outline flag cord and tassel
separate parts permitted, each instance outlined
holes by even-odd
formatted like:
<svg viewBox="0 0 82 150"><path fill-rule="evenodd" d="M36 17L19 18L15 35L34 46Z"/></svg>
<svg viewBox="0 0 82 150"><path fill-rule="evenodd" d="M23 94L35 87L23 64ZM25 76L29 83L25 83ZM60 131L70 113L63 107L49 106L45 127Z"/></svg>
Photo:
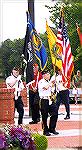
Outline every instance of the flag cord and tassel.
<svg viewBox="0 0 82 150"><path fill-rule="evenodd" d="M53 64L54 76L55 84L54 85L55 87L54 92L51 92L51 100L54 101L56 100L56 57L55 59L55 63Z"/></svg>

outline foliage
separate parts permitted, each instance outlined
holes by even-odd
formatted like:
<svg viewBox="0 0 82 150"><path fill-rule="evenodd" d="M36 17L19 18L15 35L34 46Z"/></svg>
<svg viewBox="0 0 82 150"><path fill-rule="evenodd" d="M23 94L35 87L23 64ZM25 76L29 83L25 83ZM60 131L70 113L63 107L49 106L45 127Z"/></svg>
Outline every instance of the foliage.
<svg viewBox="0 0 82 150"><path fill-rule="evenodd" d="M77 50L76 48L77 54L75 58L75 68L77 68L77 70L81 70L82 66L81 61L82 63L82 47L80 46L78 46Z"/></svg>
<svg viewBox="0 0 82 150"><path fill-rule="evenodd" d="M9 39L8 39L3 42L2 43L0 50L1 54L0 52L0 65L1 71L5 77L5 78L10 75L11 71L14 66L16 66L16 65L21 67L22 57L21 57L23 49L24 41L24 39L20 39L12 41ZM47 69L50 69L52 67L51 60L50 52L48 46L47 36L46 33L44 34L40 34L40 36L44 45L45 46L47 51L48 57ZM38 60L37 63L39 64Z"/></svg>
<svg viewBox="0 0 82 150"><path fill-rule="evenodd" d="M9 39L5 40L4 43L3 41L1 46L0 49L0 57L1 61L0 62L0 66L2 69L1 70L4 76L9 76L13 67L16 66L21 66L21 58L24 42L25 41L20 39L16 40L16 39L13 41L12 41Z"/></svg>
<svg viewBox="0 0 82 150"><path fill-rule="evenodd" d="M21 150L36 150L36 146L33 139L32 140L31 132L30 134L29 130L26 130L21 127L16 127L12 126L14 127L6 126L6 128L4 128L4 132L2 131L0 131L0 149L8 150L6 149L12 150L10 149L15 150L17 149L18 150L20 149Z"/></svg>
<svg viewBox="0 0 82 150"><path fill-rule="evenodd" d="M57 4L56 2L53 7L48 6L46 5L51 15L50 14L50 19L53 23L55 27L54 30L55 34L57 34L57 30L59 23L60 14L60 10L62 2L64 3L64 11L65 21L67 26L68 34L70 41L71 46L73 55L74 56L75 66L75 73L78 68L81 70L82 73L81 60L82 62L82 48L80 47L80 43L78 35L76 29L76 21L79 25L82 33L82 4L81 0L57 0ZM12 41L9 39L8 39L3 42L2 43L0 49L0 73L4 73L2 74L6 77L5 78L10 75L12 68L17 65L21 66L22 57L21 59L21 57L24 45L24 39L16 39L13 41ZM48 56L48 61L46 69L50 70L51 74L53 73L52 61L51 60L50 52L48 44L48 41L46 33L42 34L40 34L40 36L44 45L46 48ZM80 49L80 53L78 52Z"/></svg>
<svg viewBox="0 0 82 150"><path fill-rule="evenodd" d="M74 3L78 3L82 0L58 0L66 4Z"/></svg>
<svg viewBox="0 0 82 150"><path fill-rule="evenodd" d="M5 41L4 40L4 44L3 42L0 49L0 56L2 59L1 58L2 62L1 63L2 67L0 68L3 68L3 73L5 70L5 73L9 70L10 66L9 62L10 52L12 48L12 43L9 39Z"/></svg>
<svg viewBox="0 0 82 150"><path fill-rule="evenodd" d="M48 141L46 137L47 136L41 135L37 133L38 134L33 134L34 139L36 146L36 150L46 150L48 146Z"/></svg>
<svg viewBox="0 0 82 150"><path fill-rule="evenodd" d="M9 150L46 150L48 146L48 140L46 136L42 135L41 135L38 133L31 133L31 131L27 126L23 126L17 127L19 126L11 125L8 124L4 126L4 129L2 124L2 126L0 126L0 149Z"/></svg>
<svg viewBox="0 0 82 150"><path fill-rule="evenodd" d="M66 26L67 26L68 34L71 46L73 57L74 55L75 66L76 66L78 67L74 69L76 70L75 71L79 68L81 71L82 73L82 67L77 65L79 65L79 60L81 63L81 56L80 59L77 60L77 62L75 61L78 54L77 50L80 45L80 43L78 35L76 29L76 23L78 23L80 27L80 28L82 32L82 2L78 0L73 0L75 1L69 0L58 0L57 3L55 3L53 7L51 7L46 5L46 6L49 10L49 11L51 14L50 19L54 24L56 28L56 31L57 29L59 24L60 12L61 7L62 3L63 2L64 2L63 7L64 5L64 14ZM57 31L55 32L57 33Z"/></svg>

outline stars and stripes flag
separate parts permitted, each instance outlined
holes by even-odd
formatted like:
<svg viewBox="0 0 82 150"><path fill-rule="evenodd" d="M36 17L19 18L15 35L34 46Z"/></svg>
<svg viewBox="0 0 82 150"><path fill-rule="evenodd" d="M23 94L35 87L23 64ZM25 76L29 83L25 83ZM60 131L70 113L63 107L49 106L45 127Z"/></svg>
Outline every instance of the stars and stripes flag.
<svg viewBox="0 0 82 150"><path fill-rule="evenodd" d="M73 58L71 50L71 48L67 32L67 30L64 20L64 16L62 10L61 13L59 25L58 29L57 40L56 44L60 46L62 49L62 80L64 84L65 87L70 88L70 84L72 72L74 68Z"/></svg>

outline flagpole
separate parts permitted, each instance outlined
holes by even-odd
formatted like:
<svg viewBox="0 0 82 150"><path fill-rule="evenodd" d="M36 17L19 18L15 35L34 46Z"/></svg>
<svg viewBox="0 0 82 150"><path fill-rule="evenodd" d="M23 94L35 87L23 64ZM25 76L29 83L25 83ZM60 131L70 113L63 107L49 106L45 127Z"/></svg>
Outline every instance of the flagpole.
<svg viewBox="0 0 82 150"><path fill-rule="evenodd" d="M62 4L60 11L60 16L64 16L64 5ZM56 67L56 56L55 58L54 69L55 79L56 81L56 73L55 75Z"/></svg>
<svg viewBox="0 0 82 150"><path fill-rule="evenodd" d="M56 81L56 58L55 56L55 62L54 69L55 79L55 83ZM56 94L56 82L55 85L55 89L54 93Z"/></svg>
<svg viewBox="0 0 82 150"><path fill-rule="evenodd" d="M35 17L34 8L34 0L28 0L28 10L30 14L32 22L33 22L34 25L35 23L35 19L34 15Z"/></svg>

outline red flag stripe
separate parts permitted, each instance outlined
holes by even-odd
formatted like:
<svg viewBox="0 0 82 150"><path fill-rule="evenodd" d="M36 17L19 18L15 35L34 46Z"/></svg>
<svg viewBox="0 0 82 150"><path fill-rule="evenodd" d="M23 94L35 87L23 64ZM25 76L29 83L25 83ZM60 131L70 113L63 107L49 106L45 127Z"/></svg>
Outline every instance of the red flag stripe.
<svg viewBox="0 0 82 150"><path fill-rule="evenodd" d="M61 46L62 48L62 79L65 84L67 81L67 87L69 88L70 87L70 83L71 75L73 70L74 64L73 63L73 59L72 55L71 50L69 39L67 33L66 27L64 22L64 18L62 16L62 23L60 20L60 22L58 30L57 39L57 44Z"/></svg>

